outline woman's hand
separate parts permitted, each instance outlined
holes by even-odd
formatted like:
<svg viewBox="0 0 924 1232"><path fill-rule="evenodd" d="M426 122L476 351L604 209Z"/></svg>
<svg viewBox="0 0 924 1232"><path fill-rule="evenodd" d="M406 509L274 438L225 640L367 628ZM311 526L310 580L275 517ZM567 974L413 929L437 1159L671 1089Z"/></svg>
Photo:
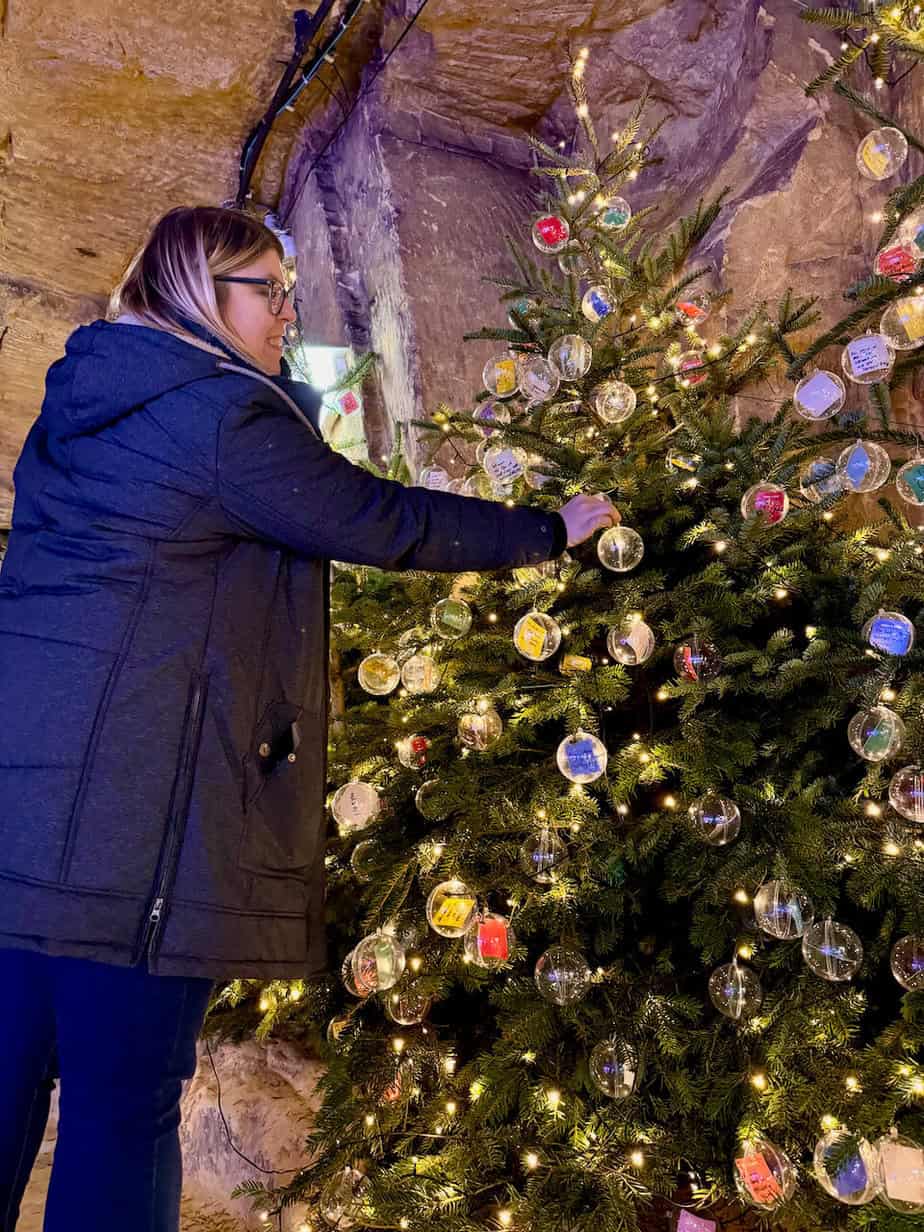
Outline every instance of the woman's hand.
<svg viewBox="0 0 924 1232"><path fill-rule="evenodd" d="M599 529L617 525L621 520L619 512L606 496L601 494L593 495L581 494L574 497L558 511L566 524L568 535L567 547L572 547L584 541Z"/></svg>

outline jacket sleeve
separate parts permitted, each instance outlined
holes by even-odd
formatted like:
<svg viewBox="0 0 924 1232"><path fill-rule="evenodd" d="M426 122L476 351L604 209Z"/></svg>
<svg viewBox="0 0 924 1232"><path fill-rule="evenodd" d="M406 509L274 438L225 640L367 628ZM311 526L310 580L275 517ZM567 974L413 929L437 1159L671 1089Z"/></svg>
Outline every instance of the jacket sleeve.
<svg viewBox="0 0 924 1232"><path fill-rule="evenodd" d="M222 508L237 532L275 543L303 555L398 570L413 568L434 571L488 570L536 563L559 556L567 545L567 531L561 515L524 507L510 509L500 503L411 487L377 477L340 456L266 392L231 408L221 419L217 450L218 493Z"/></svg>

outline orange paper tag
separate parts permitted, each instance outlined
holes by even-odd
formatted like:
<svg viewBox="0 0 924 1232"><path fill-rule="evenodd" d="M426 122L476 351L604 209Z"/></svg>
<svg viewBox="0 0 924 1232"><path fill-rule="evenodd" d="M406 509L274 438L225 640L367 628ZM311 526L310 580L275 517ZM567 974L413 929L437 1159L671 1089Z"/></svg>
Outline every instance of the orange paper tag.
<svg viewBox="0 0 924 1232"><path fill-rule="evenodd" d="M736 1160L736 1165L748 1191L757 1203L769 1205L782 1196L782 1190L762 1154L756 1153Z"/></svg>

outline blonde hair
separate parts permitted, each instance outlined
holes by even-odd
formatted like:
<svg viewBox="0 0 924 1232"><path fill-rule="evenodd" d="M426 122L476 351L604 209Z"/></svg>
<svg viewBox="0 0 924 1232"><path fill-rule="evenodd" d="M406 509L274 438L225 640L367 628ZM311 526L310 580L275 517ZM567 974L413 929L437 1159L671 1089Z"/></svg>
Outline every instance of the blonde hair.
<svg viewBox="0 0 924 1232"><path fill-rule="evenodd" d="M238 209L206 206L176 207L159 218L141 249L134 255L110 298L108 316L110 320L129 312L140 324L158 328L200 346L201 342L183 325L182 316L202 326L251 363L257 362L240 336L225 322L220 309L227 296L227 284L215 284L214 276L233 273L273 248L282 259L285 253L277 236L255 216Z"/></svg>

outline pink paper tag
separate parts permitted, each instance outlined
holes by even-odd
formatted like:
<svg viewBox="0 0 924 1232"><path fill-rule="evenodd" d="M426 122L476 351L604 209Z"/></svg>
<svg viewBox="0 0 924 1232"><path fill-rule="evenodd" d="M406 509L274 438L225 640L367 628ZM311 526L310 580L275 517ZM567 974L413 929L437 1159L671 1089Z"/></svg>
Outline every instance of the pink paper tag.
<svg viewBox="0 0 924 1232"><path fill-rule="evenodd" d="M776 491L760 491L755 494L754 503L755 511L764 514L766 522L773 524L777 522L782 518L784 503L784 494Z"/></svg>
<svg viewBox="0 0 924 1232"><path fill-rule="evenodd" d="M717 1226L715 1222L695 1215L685 1210L680 1213L677 1223L676 1232L715 1232Z"/></svg>

